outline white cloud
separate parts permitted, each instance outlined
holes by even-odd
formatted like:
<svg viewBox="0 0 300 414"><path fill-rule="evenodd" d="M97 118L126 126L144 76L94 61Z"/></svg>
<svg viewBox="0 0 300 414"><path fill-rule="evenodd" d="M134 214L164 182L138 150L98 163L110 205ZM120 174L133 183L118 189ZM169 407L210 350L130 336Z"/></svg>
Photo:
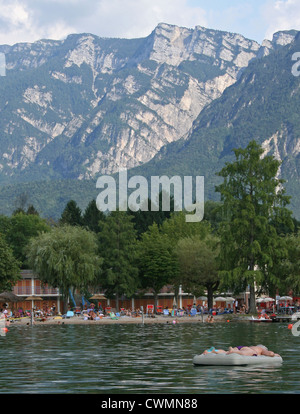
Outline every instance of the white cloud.
<svg viewBox="0 0 300 414"><path fill-rule="evenodd" d="M200 7L194 8L188 7L186 0L125 0L102 0L99 4L99 16L104 16L101 20L103 25L103 30L111 37L114 33L121 37L139 37L149 35L157 24L161 22L187 27L193 27L197 25L206 25L205 12Z"/></svg>
<svg viewBox="0 0 300 414"><path fill-rule="evenodd" d="M289 30L293 29L300 30L300 4L299 0L278 0L274 1L268 0L262 9L262 15L267 25L266 38L271 39L273 34L278 31L283 30Z"/></svg>
<svg viewBox="0 0 300 414"><path fill-rule="evenodd" d="M13 0L8 3L4 0L0 0L0 44L13 44L19 42L31 42L43 38L61 38L65 36L74 29L65 22L58 19L55 22L51 21L41 24L36 18L34 9L30 8L26 1L21 2L18 0Z"/></svg>
<svg viewBox="0 0 300 414"><path fill-rule="evenodd" d="M199 7L190 7L187 0L21 0L0 0L0 44L33 41L43 38L61 39L71 33L78 33L87 32L95 34L101 37L123 37L128 38L148 36L158 23L163 22L188 27L193 27L197 25L206 25L205 11Z"/></svg>
<svg viewBox="0 0 300 414"><path fill-rule="evenodd" d="M116 37L131 38L148 36L160 22L193 28L197 25L239 33L247 37L261 41L265 38L272 38L273 33L279 30L300 29L300 0L249 0L225 2L221 0L211 0L207 2L196 0L0 0L0 44L13 44L19 42L32 42L42 38L61 39L72 33L79 33L88 32L103 37Z"/></svg>

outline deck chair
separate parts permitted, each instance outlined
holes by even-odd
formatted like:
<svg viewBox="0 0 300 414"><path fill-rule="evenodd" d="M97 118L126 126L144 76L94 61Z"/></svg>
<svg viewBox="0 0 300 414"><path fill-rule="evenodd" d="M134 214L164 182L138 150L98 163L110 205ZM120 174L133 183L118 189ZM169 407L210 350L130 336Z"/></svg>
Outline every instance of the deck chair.
<svg viewBox="0 0 300 414"><path fill-rule="evenodd" d="M73 311L69 311L62 317L64 318L68 318L68 319L74 316L74 312Z"/></svg>
<svg viewBox="0 0 300 414"><path fill-rule="evenodd" d="M111 319L113 319L117 320L118 318L114 312L110 312L110 314L109 314Z"/></svg>
<svg viewBox="0 0 300 414"><path fill-rule="evenodd" d="M169 316L169 310L168 309L164 309L163 312L163 316Z"/></svg>

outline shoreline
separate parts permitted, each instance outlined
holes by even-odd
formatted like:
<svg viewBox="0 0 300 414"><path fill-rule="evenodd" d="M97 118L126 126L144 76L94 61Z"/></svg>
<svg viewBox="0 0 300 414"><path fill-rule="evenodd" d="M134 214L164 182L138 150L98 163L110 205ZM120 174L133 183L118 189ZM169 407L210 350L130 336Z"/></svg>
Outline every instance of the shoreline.
<svg viewBox="0 0 300 414"><path fill-rule="evenodd" d="M134 317L122 316L116 319L113 319L108 316L103 317L99 320L84 320L82 316L74 316L69 318L55 317L48 317L45 321L38 320L34 320L34 326L57 325L96 325L119 324L158 324L156 323L165 324L190 323L211 324L223 322L227 323L229 322L244 321L248 321L248 315L247 317L227 315L218 315L214 316L214 322L206 322L207 315L204 316L203 321L201 316L184 316L176 317L156 315L153 317ZM9 327L18 326L26 326L31 325L31 321L30 317L25 317L18 319L10 319Z"/></svg>

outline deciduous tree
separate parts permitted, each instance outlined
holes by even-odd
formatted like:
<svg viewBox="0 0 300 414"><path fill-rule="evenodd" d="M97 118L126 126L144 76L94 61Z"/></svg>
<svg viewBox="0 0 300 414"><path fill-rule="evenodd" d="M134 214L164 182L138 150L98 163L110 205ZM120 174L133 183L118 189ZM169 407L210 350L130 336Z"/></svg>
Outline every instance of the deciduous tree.
<svg viewBox="0 0 300 414"><path fill-rule="evenodd" d="M15 258L12 250L6 242L4 237L0 233L0 292L8 290L9 292L12 288L20 278L20 263Z"/></svg>
<svg viewBox="0 0 300 414"><path fill-rule="evenodd" d="M51 232L41 234L37 237L31 239L27 251L27 256L30 266L38 275L43 282L59 289L65 301L69 294L69 289L74 291L75 289L82 290L95 283L96 278L99 277L102 261L98 254L98 249L97 236L93 233L83 228L76 226L64 225L52 229Z"/></svg>
<svg viewBox="0 0 300 414"><path fill-rule="evenodd" d="M121 295L125 295L130 298L136 291L138 284L138 269L136 265L136 259L137 255L136 246L136 233L132 221L132 217L125 212L119 211L112 211L100 226L101 230L99 234L99 244L100 248L99 253L104 260L103 267L103 279L102 287L104 287L109 298L115 295L116 301L116 308L119 309L119 299Z"/></svg>
<svg viewBox="0 0 300 414"><path fill-rule="evenodd" d="M9 244L12 248L16 259L22 263L22 267L27 267L26 259L26 255L24 250L27 246L29 242L30 238L38 236L40 233L49 232L51 228L46 221L46 220L34 214L17 213L10 218L10 224L8 228L7 227L6 239Z"/></svg>
<svg viewBox="0 0 300 414"><path fill-rule="evenodd" d="M168 284L173 283L178 271L178 265L174 251L174 247L167 235L160 232L158 226L155 222L147 231L142 234L141 240L139 243L139 258L138 262L142 287L153 289L155 300L155 308L156 310L158 294L163 287Z"/></svg>
<svg viewBox="0 0 300 414"><path fill-rule="evenodd" d="M207 290L208 308L213 308L213 293L218 288L220 279L219 278L218 270L219 238L210 235L204 239L202 239L198 236L187 237L179 240L176 250L179 262L179 275L184 291L189 292L196 296L203 294L203 287Z"/></svg>

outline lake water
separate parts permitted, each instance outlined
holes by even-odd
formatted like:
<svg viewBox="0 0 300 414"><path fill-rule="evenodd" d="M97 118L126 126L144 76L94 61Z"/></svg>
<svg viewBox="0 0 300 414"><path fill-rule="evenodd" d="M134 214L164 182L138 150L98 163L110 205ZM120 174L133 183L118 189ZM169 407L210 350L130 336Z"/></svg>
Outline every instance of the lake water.
<svg viewBox="0 0 300 414"><path fill-rule="evenodd" d="M0 393L67 394L143 394L147 393L184 394L202 394L219 393L223 394L246 393L300 393L300 371L299 367L300 337L293 336L286 323L260 324L252 324L247 322L206 324L195 323L128 325L99 325L11 326L6 336L0 338ZM221 350L233 345L261 344L282 355L284 362L282 366L270 368L256 367L195 367L192 363L193 356L213 345Z"/></svg>

